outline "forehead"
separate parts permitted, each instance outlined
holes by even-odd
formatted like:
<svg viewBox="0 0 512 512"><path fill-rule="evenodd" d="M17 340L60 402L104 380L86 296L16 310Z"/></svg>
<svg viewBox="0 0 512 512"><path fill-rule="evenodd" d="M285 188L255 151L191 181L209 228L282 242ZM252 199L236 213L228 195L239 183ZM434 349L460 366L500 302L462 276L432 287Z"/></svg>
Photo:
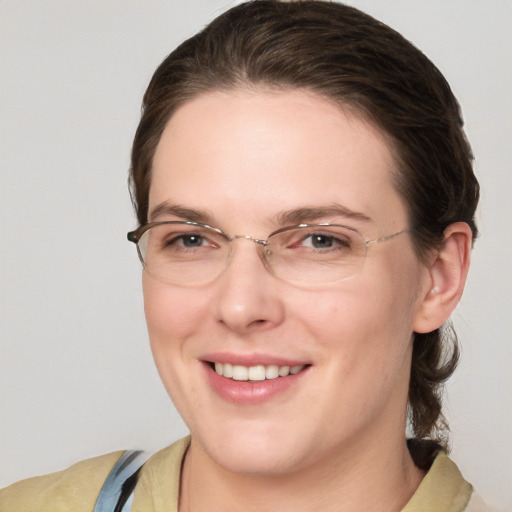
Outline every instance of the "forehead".
<svg viewBox="0 0 512 512"><path fill-rule="evenodd" d="M154 156L150 194L150 211L164 201L212 212L213 217L236 214L251 218L272 216L280 211L304 206L314 207L338 204L377 220L385 215L401 219L405 216L403 204L393 186L394 161L384 136L375 128L360 117L313 94L303 91L235 91L204 94L185 104L175 113L166 126Z"/></svg>

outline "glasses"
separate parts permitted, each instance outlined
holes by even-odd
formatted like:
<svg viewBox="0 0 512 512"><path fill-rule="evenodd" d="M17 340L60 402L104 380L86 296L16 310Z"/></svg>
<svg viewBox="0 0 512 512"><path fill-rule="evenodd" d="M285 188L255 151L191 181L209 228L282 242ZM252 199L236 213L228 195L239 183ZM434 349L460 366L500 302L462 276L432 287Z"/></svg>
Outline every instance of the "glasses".
<svg viewBox="0 0 512 512"><path fill-rule="evenodd" d="M139 257L146 271L154 278L165 283L181 286L198 286L207 284L217 278L229 264L233 251L233 242L240 240L253 241L259 248L259 255L266 269L280 280L300 286L313 287L341 281L358 273L363 266L368 249L372 245L390 240L403 233L406 229L368 241L353 227L329 223L315 224L303 224L281 228L271 233L265 241L248 235L229 235L217 228L205 224L188 221L163 221L146 224L127 234L128 240L136 244Z"/></svg>

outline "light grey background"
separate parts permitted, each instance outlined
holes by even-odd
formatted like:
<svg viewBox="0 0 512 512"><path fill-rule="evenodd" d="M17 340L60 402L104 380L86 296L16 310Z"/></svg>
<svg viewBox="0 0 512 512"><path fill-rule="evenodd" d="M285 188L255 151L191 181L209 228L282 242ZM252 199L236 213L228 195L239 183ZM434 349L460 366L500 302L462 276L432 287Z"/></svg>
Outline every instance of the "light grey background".
<svg viewBox="0 0 512 512"><path fill-rule="evenodd" d="M139 447L155 451L187 432L161 386L150 355L142 309L140 270L133 246L125 240L125 232L136 226L125 184L131 138L137 123L141 97L154 68L172 48L234 2L223 0L109 0L0 0L0 249L0 337L0 487L18 479L61 469L80 459L119 449ZM453 432L453 456L466 476L487 500L503 511L512 507L512 342L510 333L512 308L512 236L511 193L512 77L511 54L512 1L508 0L352 0L354 4L402 32L434 60L447 77L462 104L483 190L479 221L482 234L475 247L473 266L464 299L454 318L464 349L462 364L448 387L447 409Z"/></svg>

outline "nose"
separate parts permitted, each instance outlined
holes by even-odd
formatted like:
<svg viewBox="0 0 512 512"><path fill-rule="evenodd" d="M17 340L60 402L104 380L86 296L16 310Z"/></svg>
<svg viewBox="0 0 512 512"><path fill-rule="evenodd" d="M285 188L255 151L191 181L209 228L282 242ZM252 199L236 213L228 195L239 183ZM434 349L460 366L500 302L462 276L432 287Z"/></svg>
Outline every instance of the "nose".
<svg viewBox="0 0 512 512"><path fill-rule="evenodd" d="M213 306L216 320L230 330L239 334L245 334L269 329L278 325L284 320L285 308L283 300L283 284L269 273L259 255L260 245L256 247L252 240L239 239L233 244L231 257L228 266L216 282L217 290L217 296Z"/></svg>

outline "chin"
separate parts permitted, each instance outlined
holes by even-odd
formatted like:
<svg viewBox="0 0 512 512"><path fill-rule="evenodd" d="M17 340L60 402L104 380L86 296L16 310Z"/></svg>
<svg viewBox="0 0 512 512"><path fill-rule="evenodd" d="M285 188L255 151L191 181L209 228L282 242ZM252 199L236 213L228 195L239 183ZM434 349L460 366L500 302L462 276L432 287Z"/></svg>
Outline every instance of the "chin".
<svg viewBox="0 0 512 512"><path fill-rule="evenodd" d="M300 452L305 450L305 443L300 442L300 436L295 440L291 438L290 434L293 430L285 430L285 432L273 432L268 428L252 428L246 426L238 429L220 429L217 435L210 431L204 436L192 434L192 439L196 441L202 451L216 464L225 470L233 473L250 476L275 476L289 473L297 469L300 464Z"/></svg>
<svg viewBox="0 0 512 512"><path fill-rule="evenodd" d="M221 453L214 449L213 453L209 454L216 464L229 472L241 475L267 477L278 476L290 473L297 469L294 457L288 456L284 453L275 451L272 454L263 447L258 448L253 445L252 449L247 449L242 452L229 449Z"/></svg>

